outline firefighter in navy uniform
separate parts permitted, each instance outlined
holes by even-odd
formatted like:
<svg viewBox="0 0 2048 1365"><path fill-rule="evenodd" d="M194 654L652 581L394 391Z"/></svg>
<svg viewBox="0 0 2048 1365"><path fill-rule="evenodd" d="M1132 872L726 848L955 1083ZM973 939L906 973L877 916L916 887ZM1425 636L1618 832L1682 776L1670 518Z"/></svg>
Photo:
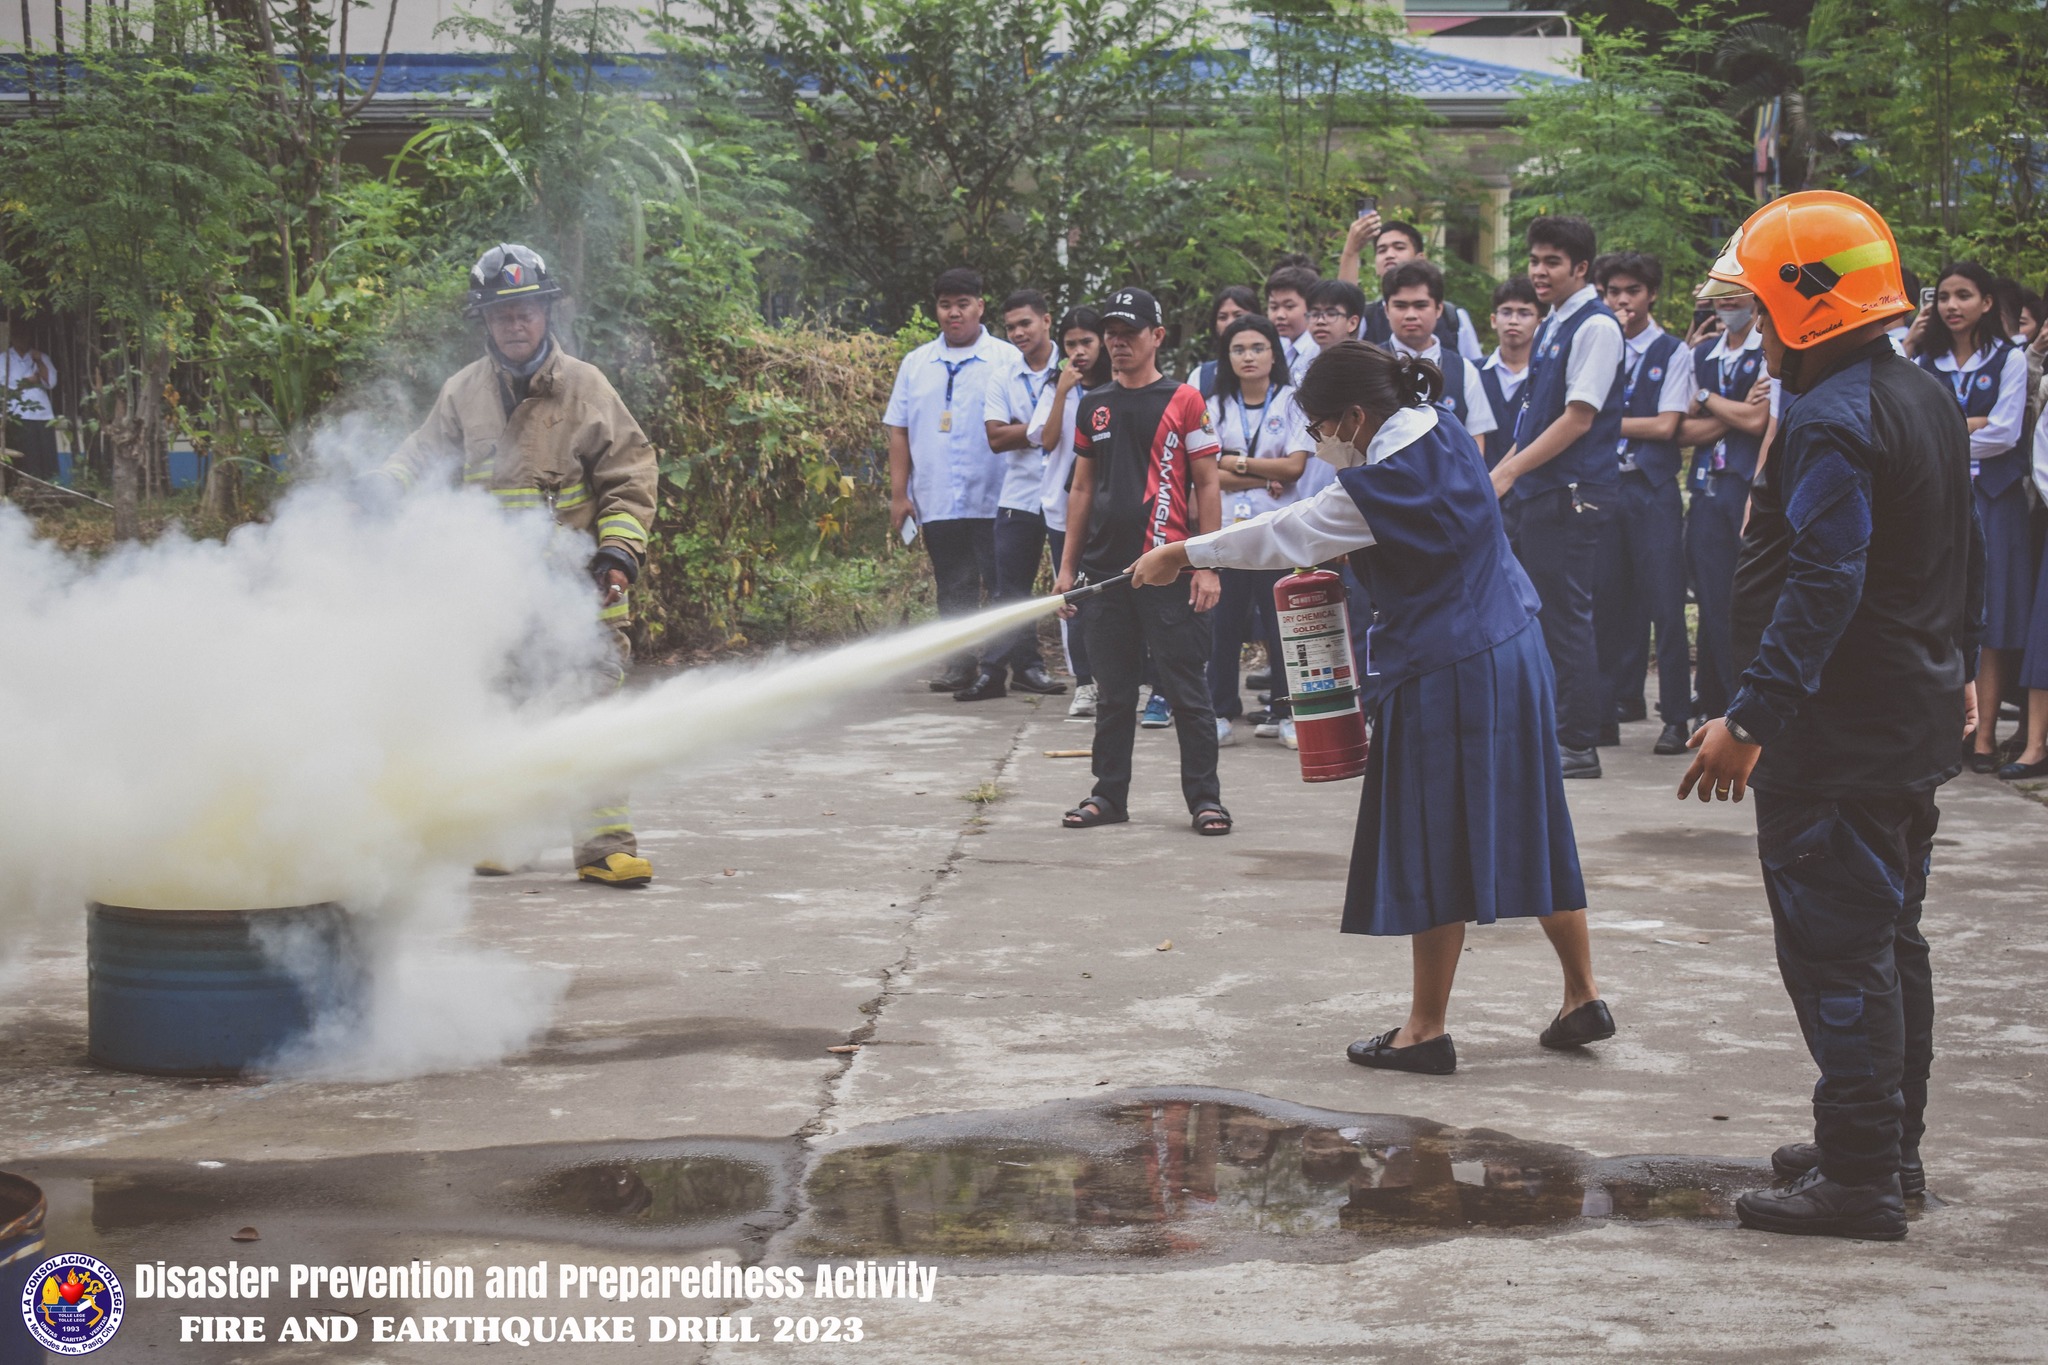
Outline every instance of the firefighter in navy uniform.
<svg viewBox="0 0 2048 1365"><path fill-rule="evenodd" d="M616 688L630 659L628 590L642 569L655 507L657 454L602 371L565 353L550 328L552 302L565 292L537 253L520 244L501 244L486 251L471 270L466 315L481 321L488 353L447 380L428 416L381 470L405 490L433 470L459 466L462 484L487 489L507 511L547 511L558 526L590 538L588 567L600 595L599 618L612 634L616 651L604 681ZM624 799L598 805L573 834L579 879L603 885L638 888L652 880L651 864L640 856ZM503 872L492 864L479 864L480 874Z"/></svg>
<svg viewBox="0 0 2048 1365"><path fill-rule="evenodd" d="M1733 656L1746 664L1729 710L1693 735L1696 756L1678 792L1726 800L1755 787L1759 853L1783 979L1820 1077L1814 1092L1814 1142L1782 1146L1772 1157L1781 1186L1742 1195L1736 1207L1743 1225L1778 1232L1893 1240L1907 1233L1902 1196L1925 1189L1920 1147L1932 1049L1933 998L1927 944L1918 927L1936 822L1935 789L1957 772L1982 601L1982 544L1971 502L1968 430L1944 384L1894 352L1886 328L1910 311L1891 230L1867 204L1834 192L1797 192L1756 211L1711 269L1706 299L1756 298L1768 365L1785 392L1780 431L1756 491L1737 569Z"/></svg>

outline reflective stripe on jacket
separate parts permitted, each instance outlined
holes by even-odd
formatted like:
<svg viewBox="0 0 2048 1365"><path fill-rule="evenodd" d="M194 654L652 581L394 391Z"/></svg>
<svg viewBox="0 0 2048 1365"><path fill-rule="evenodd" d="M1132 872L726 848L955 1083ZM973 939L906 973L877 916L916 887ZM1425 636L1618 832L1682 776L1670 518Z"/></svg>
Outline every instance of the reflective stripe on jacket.
<svg viewBox="0 0 2048 1365"><path fill-rule="evenodd" d="M487 356L461 369L444 384L430 414L383 467L406 488L459 459L461 482L489 489L507 510L551 508L557 525L592 535L600 545L617 545L644 561L654 515L657 472L656 452L610 382L597 367L564 354L558 346L528 382L527 396L506 414L508 391L493 360Z"/></svg>

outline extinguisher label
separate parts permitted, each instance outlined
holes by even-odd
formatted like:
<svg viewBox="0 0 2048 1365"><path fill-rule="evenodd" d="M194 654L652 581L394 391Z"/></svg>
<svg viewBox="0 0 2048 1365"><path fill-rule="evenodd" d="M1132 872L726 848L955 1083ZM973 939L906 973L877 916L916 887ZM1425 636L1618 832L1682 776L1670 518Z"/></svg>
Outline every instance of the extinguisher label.
<svg viewBox="0 0 2048 1365"><path fill-rule="evenodd" d="M1280 613L1280 632L1283 657L1287 668L1290 694L1297 699L1310 700L1321 694L1352 691L1354 685L1353 668L1341 602L1297 608Z"/></svg>

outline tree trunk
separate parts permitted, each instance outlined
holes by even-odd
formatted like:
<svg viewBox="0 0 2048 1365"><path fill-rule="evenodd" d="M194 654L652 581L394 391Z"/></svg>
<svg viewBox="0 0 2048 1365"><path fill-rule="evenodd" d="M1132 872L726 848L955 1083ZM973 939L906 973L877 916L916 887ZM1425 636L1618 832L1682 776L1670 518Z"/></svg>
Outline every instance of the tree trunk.
<svg viewBox="0 0 2048 1365"><path fill-rule="evenodd" d="M140 539L140 497L145 462L149 457L160 422L164 387L167 382L172 358L168 347L154 343L147 348L137 397L131 410L126 394L118 398L111 428L114 535L117 542Z"/></svg>

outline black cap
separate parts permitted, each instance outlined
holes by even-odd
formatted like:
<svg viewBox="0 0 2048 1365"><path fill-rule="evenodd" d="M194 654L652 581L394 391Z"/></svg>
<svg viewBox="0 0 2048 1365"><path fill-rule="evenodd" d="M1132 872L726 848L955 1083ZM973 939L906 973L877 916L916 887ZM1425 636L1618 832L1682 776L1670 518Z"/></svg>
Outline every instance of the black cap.
<svg viewBox="0 0 2048 1365"><path fill-rule="evenodd" d="M1142 329L1158 328L1161 324L1160 308L1154 296L1145 290L1137 288L1124 288L1117 291L1097 307L1102 322L1122 321Z"/></svg>

